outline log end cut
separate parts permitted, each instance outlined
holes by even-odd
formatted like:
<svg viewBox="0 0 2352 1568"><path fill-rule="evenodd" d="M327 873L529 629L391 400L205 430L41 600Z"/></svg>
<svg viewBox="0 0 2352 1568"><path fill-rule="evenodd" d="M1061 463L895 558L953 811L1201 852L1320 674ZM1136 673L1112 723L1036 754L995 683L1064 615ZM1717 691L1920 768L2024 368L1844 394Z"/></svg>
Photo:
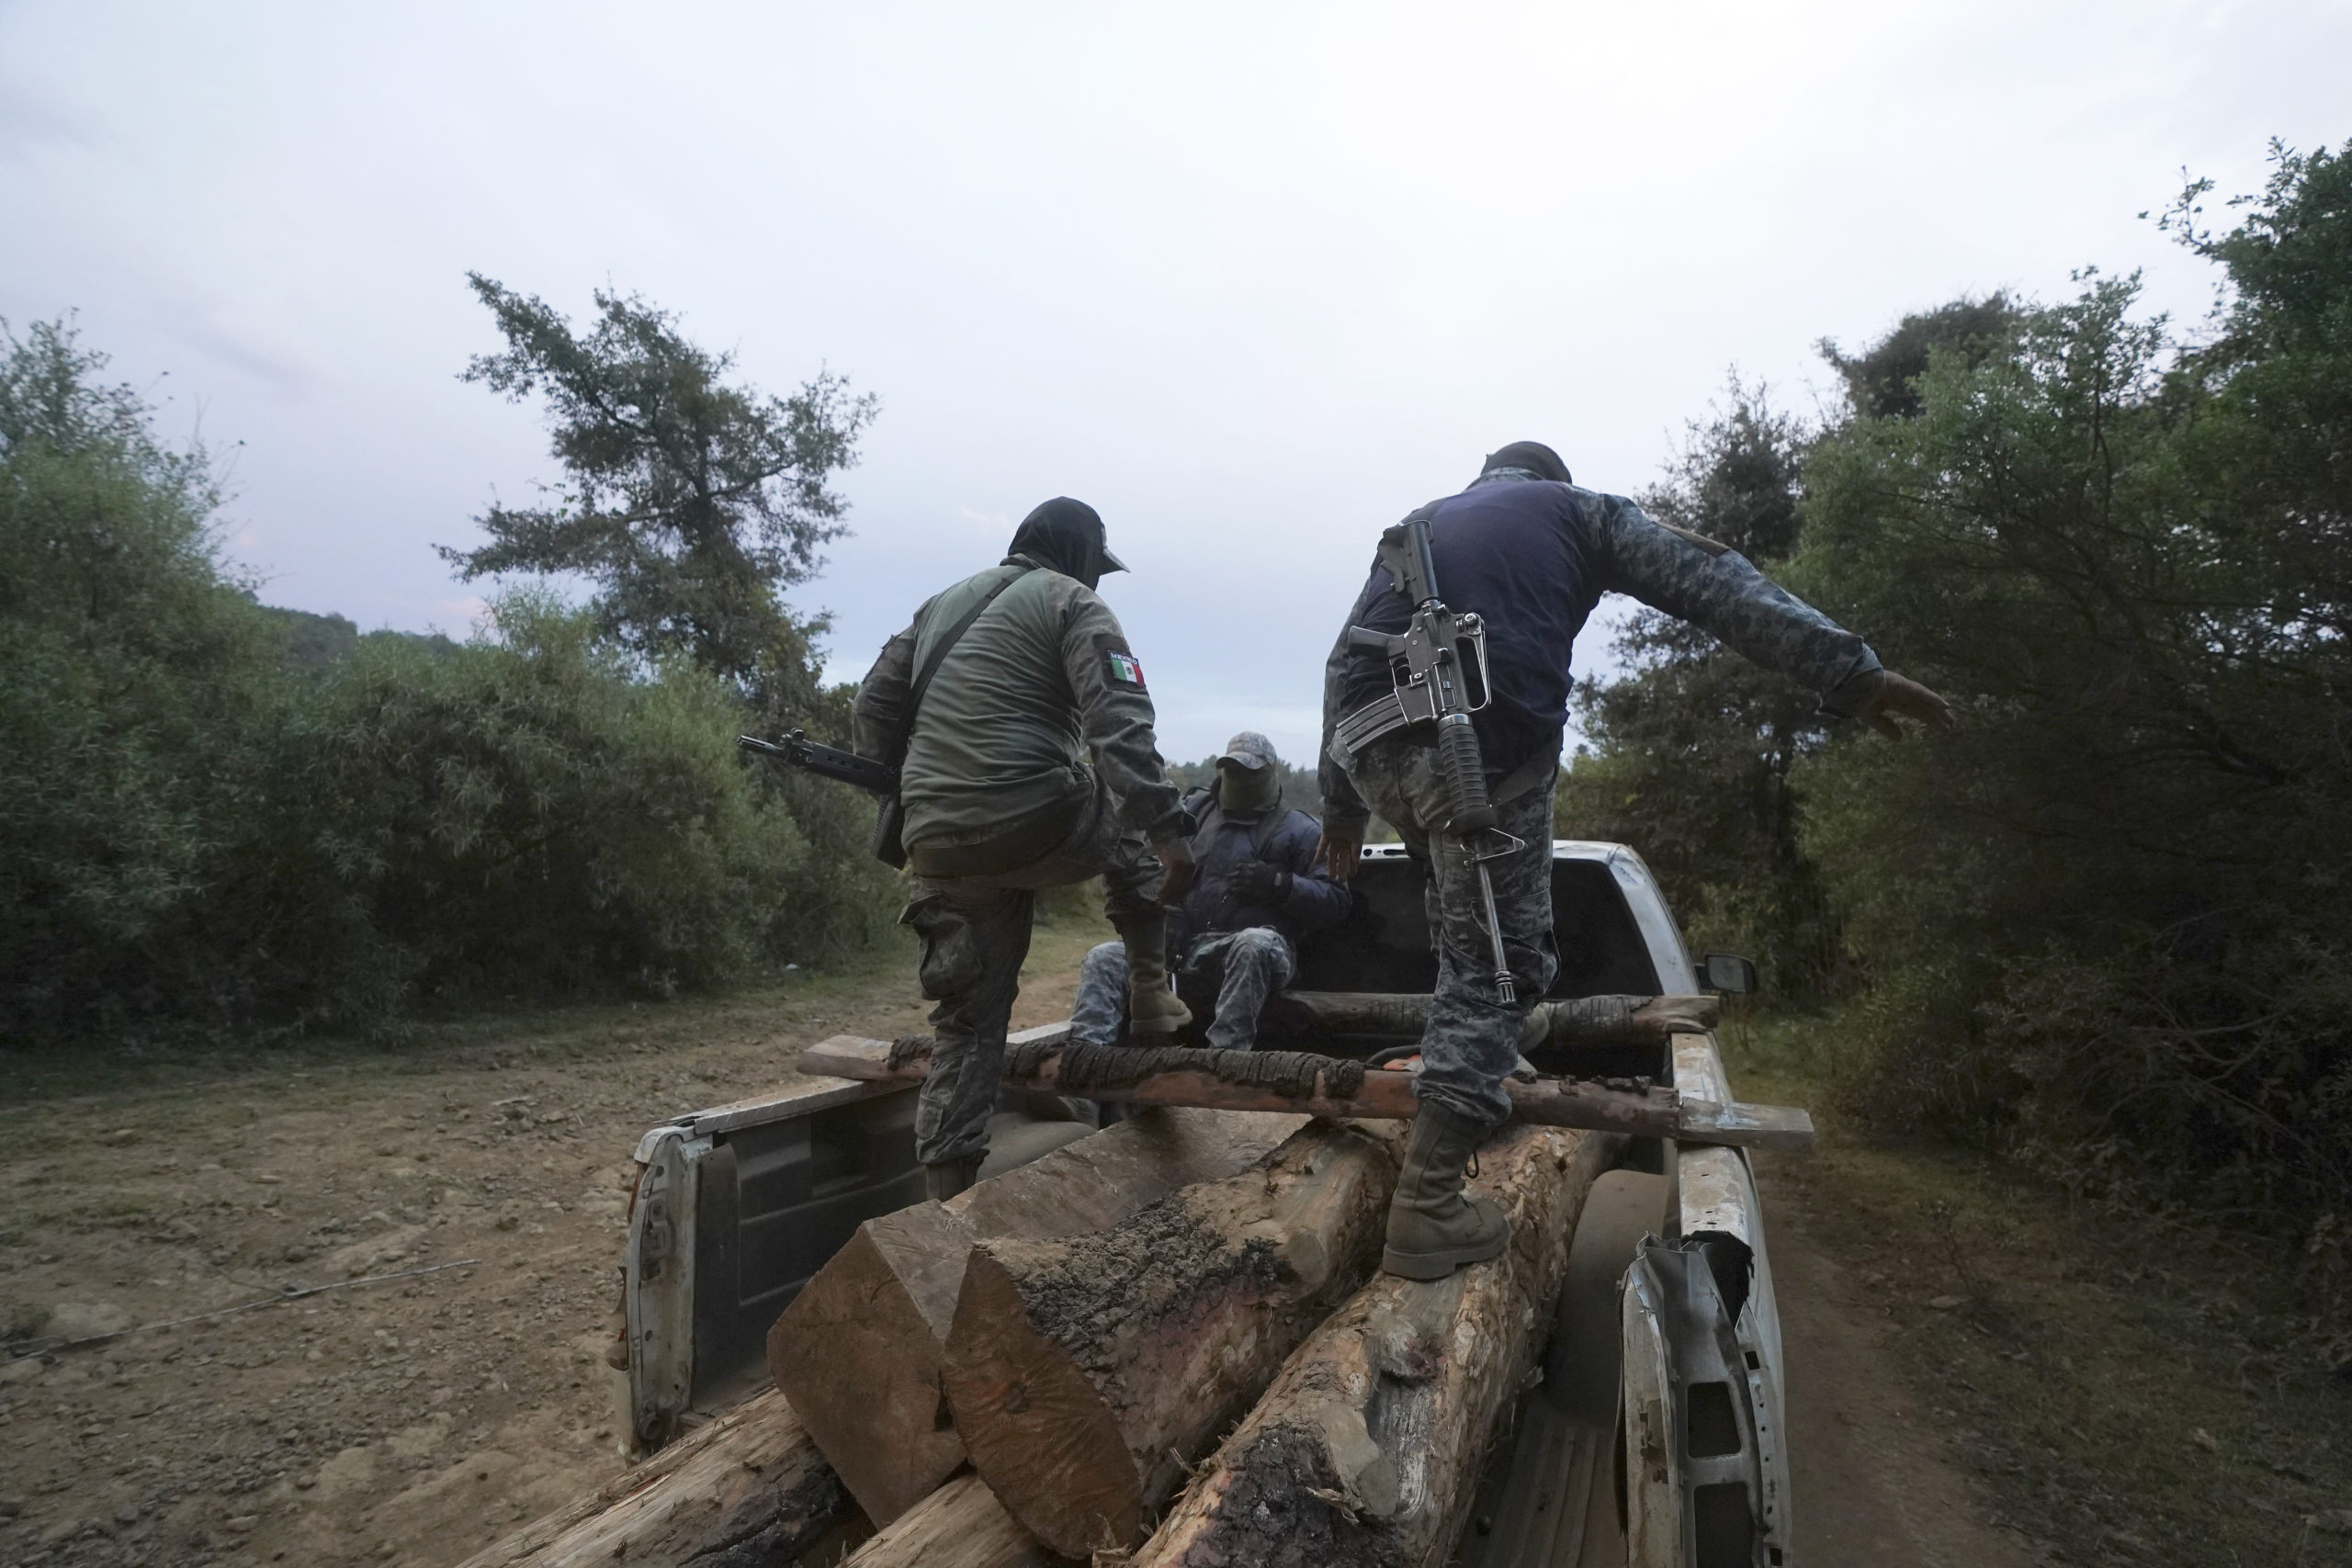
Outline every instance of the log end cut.
<svg viewBox="0 0 2352 1568"><path fill-rule="evenodd" d="M983 1247L968 1258L944 1375L949 1398L957 1412L986 1413L987 1418L963 1422L972 1461L1013 1515L1037 1526L1046 1545L1073 1558L1132 1543L1140 1529L1143 1485L1117 1421L1099 1393L1064 1348L1031 1327L1021 1293L1008 1270ZM967 1325L989 1325L986 1334L966 1334Z"/></svg>
<svg viewBox="0 0 2352 1568"><path fill-rule="evenodd" d="M964 1461L964 1446L954 1427L939 1379L938 1339L898 1282L897 1271L863 1227L827 1265L816 1284L801 1292L771 1329L767 1345L770 1371L797 1415L870 1519L885 1525L921 1501Z"/></svg>

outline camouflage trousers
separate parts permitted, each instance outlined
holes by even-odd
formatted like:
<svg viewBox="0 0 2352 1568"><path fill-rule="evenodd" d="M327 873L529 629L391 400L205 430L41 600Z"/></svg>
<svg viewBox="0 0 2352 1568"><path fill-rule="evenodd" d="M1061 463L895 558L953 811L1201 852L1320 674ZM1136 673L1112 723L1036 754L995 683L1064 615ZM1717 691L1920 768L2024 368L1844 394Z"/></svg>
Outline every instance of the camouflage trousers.
<svg viewBox="0 0 2352 1568"><path fill-rule="evenodd" d="M1373 810L1396 828L1411 853L1430 870L1426 897L1438 960L1438 975L1430 1021L1421 1043L1423 1064L1417 1094L1487 1128L1508 1119L1511 1104L1502 1085L1517 1065L1521 1026L1529 1010L1549 988L1559 966L1551 900L1553 821L1551 780L1498 807L1501 830L1523 841L1520 849L1487 863L1517 1001L1508 1007L1497 999L1492 953L1476 866L1461 841L1436 829L1451 814L1433 750L1392 735L1369 746L1356 757L1350 774Z"/></svg>
<svg viewBox="0 0 2352 1568"><path fill-rule="evenodd" d="M1193 942L1182 960L1185 970L1222 967L1215 1017L1206 1032L1207 1043L1215 1048L1250 1050L1255 1043L1259 1019L1268 1000L1294 977L1297 963L1287 940L1269 927L1250 927L1237 931L1202 936ZM1128 964L1125 942L1102 943L1090 951L1082 961L1071 1018L1072 1038L1087 1043L1114 1044L1121 1034L1128 999Z"/></svg>
<svg viewBox="0 0 2352 1568"><path fill-rule="evenodd" d="M1137 916L1152 915L1163 871L1141 835L1124 829L1107 795L1099 791L1061 846L1035 863L997 875L930 879L916 877L901 922L913 928L923 946L918 973L923 996L937 1004L930 1015L934 1041L931 1069L919 1092L915 1133L918 1159L933 1165L987 1152L988 1121L996 1109L1007 1029L1032 934L1035 890L1103 878L1106 918L1123 930Z"/></svg>

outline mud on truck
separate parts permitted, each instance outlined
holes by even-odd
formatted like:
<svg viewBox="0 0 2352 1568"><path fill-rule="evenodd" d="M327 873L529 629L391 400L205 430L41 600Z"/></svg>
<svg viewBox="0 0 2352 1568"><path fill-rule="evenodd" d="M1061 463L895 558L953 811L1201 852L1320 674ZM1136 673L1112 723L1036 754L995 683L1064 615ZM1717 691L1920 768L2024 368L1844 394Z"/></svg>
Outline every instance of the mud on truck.
<svg viewBox="0 0 2352 1568"><path fill-rule="evenodd" d="M1512 1250L1445 1280L1414 1284L1374 1273L1378 1250L1334 1214L1385 1203L1347 1173L1381 1169L1376 1124L1006 1089L979 1184L944 1205L927 1201L913 1150L914 1080L788 1072L770 1094L673 1117L643 1134L625 1257L626 1366L614 1373L636 1467L480 1556L474 1563L929 1564L1409 1562L1482 1568L1763 1568L1792 1562L1779 1317L1748 1149L1731 1142L1609 1131L1504 1133L1481 1159L1515 1209ZM1751 990L1754 966L1728 954L1693 960L1650 872L1625 846L1560 840L1552 859L1559 976L1531 1017L1521 1052L1537 1072L1704 1108L1733 1106L1707 994ZM1436 977L1420 868L1396 844L1365 847L1350 918L1304 943L1295 984L1268 1005L1259 1047L1364 1063L1374 1079L1418 1039ZM1204 1298L1210 1265L1176 1260L1167 1214L1211 1214L1258 1283ZM1117 1308L1077 1327L1067 1300L1084 1262L1133 1271ZM887 1043L831 1040L803 1063L903 1061ZM990 1289L1012 1305L1008 1326L977 1348L968 1320ZM1055 1047L1066 1025L1016 1034L1008 1060ZM1785 1112L1777 1141L1802 1145L1803 1115ZM1179 1355L1223 1313L1222 1340Z"/></svg>

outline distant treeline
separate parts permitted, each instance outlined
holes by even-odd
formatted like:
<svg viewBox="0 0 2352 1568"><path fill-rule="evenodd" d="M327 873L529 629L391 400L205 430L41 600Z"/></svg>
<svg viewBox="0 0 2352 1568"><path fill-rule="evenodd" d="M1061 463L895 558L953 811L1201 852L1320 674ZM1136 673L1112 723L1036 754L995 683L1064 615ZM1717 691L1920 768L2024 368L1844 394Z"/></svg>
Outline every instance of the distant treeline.
<svg viewBox="0 0 2352 1568"><path fill-rule="evenodd" d="M786 718L838 739L846 703L816 688L805 625L781 612L774 558L734 579L698 569L691 547L628 554L610 534L590 546L660 585L616 607L610 592L580 608L527 587L494 596L489 628L464 641L358 631L348 620L266 608L223 562L212 521L219 499L205 457L159 441L149 409L59 321L0 340L0 1038L126 1042L334 1024L382 1030L427 1007L521 997L667 992L861 946L889 916L889 877L862 852L870 807L830 785L763 774L735 752L736 732ZM706 450L764 412L715 386L715 362L654 333L655 355L636 351L637 406L702 421ZM662 621L662 589L675 625L759 647L732 665ZM598 521L592 491L555 527L573 540ZM667 323L628 300L604 300L637 327ZM797 483L846 457L804 451ZM596 453L606 483L620 470L609 442ZM527 548L487 566L531 570ZM797 498L804 508L831 501L812 480ZM500 294L509 313L537 306Z"/></svg>
<svg viewBox="0 0 2352 1568"><path fill-rule="evenodd" d="M1819 424L1775 412L1760 389L1739 386L1693 436L1674 480L1646 499L1661 516L1727 541L1958 704L1959 734L1898 745L1825 726L1808 695L1659 616L1641 618L1624 642L1636 672L1587 696L1586 735L1559 804L1563 831L1627 839L1650 858L1708 944L1745 944L1785 997L1836 1005L1857 1051L1844 1076L1858 1105L2003 1143L2088 1190L2294 1216L2316 1252L2341 1246L2352 1200L2352 145L2336 153L2278 153L2268 188L2210 228L2197 185L2160 221L2227 281L2221 307L2189 331L2139 310L2137 280L2084 274L2075 297L2048 305L1998 295L1922 312L1855 355L1825 344L1847 406Z"/></svg>

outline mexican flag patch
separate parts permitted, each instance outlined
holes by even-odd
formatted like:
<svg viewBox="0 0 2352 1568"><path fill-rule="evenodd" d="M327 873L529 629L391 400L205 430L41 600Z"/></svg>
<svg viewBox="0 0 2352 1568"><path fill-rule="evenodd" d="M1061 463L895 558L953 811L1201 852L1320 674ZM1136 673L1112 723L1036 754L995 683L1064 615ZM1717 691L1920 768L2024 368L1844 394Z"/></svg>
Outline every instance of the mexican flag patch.
<svg viewBox="0 0 2352 1568"><path fill-rule="evenodd" d="M1128 653L1114 650L1107 653L1108 673L1112 682L1131 686L1140 690L1146 686L1140 662Z"/></svg>

